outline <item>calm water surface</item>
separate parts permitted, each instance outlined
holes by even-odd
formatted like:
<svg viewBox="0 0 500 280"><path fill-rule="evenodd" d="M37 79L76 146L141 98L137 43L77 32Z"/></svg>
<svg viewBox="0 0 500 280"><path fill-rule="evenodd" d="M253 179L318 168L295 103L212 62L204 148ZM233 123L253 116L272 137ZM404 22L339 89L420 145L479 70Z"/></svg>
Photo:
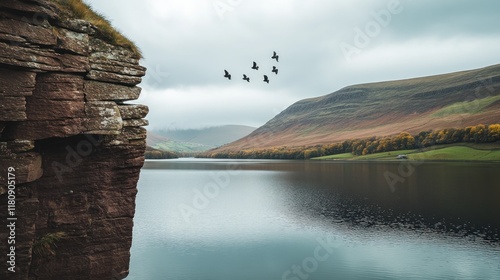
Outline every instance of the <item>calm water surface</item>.
<svg viewBox="0 0 500 280"><path fill-rule="evenodd" d="M500 279L500 244L499 240L500 218L500 165L475 163L425 163L421 164L385 163L353 163L298 161L207 160L182 159L163 161L147 161L139 182L129 280L149 279L210 280L341 279Z"/></svg>

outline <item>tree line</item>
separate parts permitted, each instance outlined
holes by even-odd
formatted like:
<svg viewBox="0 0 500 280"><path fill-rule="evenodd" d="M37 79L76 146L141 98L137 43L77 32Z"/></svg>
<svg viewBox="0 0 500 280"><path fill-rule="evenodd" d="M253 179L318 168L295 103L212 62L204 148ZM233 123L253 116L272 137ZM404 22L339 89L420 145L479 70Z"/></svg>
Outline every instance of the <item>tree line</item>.
<svg viewBox="0 0 500 280"><path fill-rule="evenodd" d="M419 149L442 144L467 143L486 143L500 141L500 124L494 124L488 125L481 124L474 126L470 126L463 128L447 128L439 130L434 130L422 131L416 135L412 135L407 132L402 132L398 135L382 137L373 137L365 139L353 139L335 143L305 147L290 147L284 146L265 149L250 149L238 151L216 152L208 152L203 154L202 157L217 158L270 159L306 159L323 156L330 155L349 153L356 155L364 155L382 152Z"/></svg>
<svg viewBox="0 0 500 280"><path fill-rule="evenodd" d="M149 146L147 146L146 149L145 154L145 158L148 159L172 159L180 157L175 153L173 152L156 149Z"/></svg>

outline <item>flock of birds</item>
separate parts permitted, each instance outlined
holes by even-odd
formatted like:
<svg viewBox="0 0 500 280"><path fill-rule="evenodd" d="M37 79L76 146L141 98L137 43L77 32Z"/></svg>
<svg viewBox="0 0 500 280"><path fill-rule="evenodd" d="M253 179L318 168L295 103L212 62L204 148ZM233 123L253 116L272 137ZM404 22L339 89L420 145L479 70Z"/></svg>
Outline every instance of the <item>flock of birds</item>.
<svg viewBox="0 0 500 280"><path fill-rule="evenodd" d="M270 59L274 59L277 61L275 62L279 62L279 56L274 50L272 58ZM224 78L229 78L227 79L231 80L231 74L226 70L224 70ZM259 71L259 67L255 61L254 61L252 66L251 69ZM245 74L243 74L243 80L250 82L250 77ZM269 84L269 78L267 75L263 75L264 80L262 81ZM276 74L277 76L278 72L278 68L275 66L273 66L272 72Z"/></svg>

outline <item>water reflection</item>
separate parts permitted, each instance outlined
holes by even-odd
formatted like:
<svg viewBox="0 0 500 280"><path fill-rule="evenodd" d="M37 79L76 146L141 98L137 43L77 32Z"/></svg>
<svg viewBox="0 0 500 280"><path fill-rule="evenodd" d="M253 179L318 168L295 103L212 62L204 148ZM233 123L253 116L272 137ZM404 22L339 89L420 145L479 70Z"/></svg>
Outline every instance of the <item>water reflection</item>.
<svg viewBox="0 0 500 280"><path fill-rule="evenodd" d="M500 165L481 163L425 163L413 164L394 162L354 162L275 161L233 160L235 161L222 160L198 161L186 160L148 163L145 168L204 170L227 172L238 170L281 171L272 175L274 179L277 175L287 187L287 191L278 195L294 195L299 197L292 197L290 206L298 211L321 217L329 216L333 222L347 221L364 226L385 225L415 228L430 227L439 231L448 231L467 235L478 232L481 237L498 240L500 230L500 217L494 213L500 213L500 176L495 176L500 169ZM391 178L389 173L402 179L391 186Z"/></svg>
<svg viewBox="0 0 500 280"><path fill-rule="evenodd" d="M487 238L495 241L499 241L500 217L494 213L500 213L500 177L494 175L500 170L498 165L482 164L438 163L429 163L413 166L413 173L397 183L392 189L385 174L390 173L400 175L401 163L349 163L345 164L304 162L306 166L304 172L290 172L289 182L300 182L308 186L314 185L316 192L314 202L302 207L308 209L310 213L331 217L332 221L347 221L353 224L367 227L384 225L397 228L425 229L430 228L435 231L448 232L455 235ZM294 205L301 207L300 203Z"/></svg>
<svg viewBox="0 0 500 280"><path fill-rule="evenodd" d="M498 178L494 177L497 167L488 165L424 164L417 167L412 175L392 188L388 185L384 172L399 172L399 163L378 164L356 163L321 163L306 161L193 161L148 162L141 175L135 220L130 279L261 279L307 279L340 279L497 279L500 274L500 248L498 244L499 219L495 216L499 209ZM193 206L196 190L201 192L211 184L220 185L219 192L208 199L208 203L187 217L180 210L179 205ZM315 251L324 239L332 238L331 252L321 248L320 255L328 258L315 258ZM299 267L303 275L294 272L293 266Z"/></svg>

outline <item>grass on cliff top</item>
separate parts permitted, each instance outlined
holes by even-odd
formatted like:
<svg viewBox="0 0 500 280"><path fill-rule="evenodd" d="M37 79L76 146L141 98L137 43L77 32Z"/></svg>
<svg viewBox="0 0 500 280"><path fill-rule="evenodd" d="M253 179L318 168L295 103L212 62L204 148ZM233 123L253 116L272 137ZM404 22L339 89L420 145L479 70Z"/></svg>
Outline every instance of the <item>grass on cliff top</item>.
<svg viewBox="0 0 500 280"><path fill-rule="evenodd" d="M80 19L85 20L96 26L98 29L98 36L105 41L111 44L123 47L133 52L138 58L142 58L142 54L139 48L130 40L113 27L110 21L101 14L95 11L81 0L50 0L69 12L73 16Z"/></svg>

